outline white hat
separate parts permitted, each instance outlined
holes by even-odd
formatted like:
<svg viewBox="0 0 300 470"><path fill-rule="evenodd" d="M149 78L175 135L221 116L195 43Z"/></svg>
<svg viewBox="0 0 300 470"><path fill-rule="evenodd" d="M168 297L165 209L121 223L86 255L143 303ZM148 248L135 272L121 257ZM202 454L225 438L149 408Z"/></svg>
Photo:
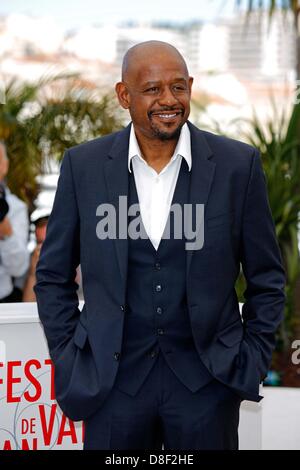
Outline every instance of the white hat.
<svg viewBox="0 0 300 470"><path fill-rule="evenodd" d="M35 223L40 219L49 217L51 212L51 209L47 208L36 208L38 209L34 210L30 217L31 222L34 223Z"/></svg>

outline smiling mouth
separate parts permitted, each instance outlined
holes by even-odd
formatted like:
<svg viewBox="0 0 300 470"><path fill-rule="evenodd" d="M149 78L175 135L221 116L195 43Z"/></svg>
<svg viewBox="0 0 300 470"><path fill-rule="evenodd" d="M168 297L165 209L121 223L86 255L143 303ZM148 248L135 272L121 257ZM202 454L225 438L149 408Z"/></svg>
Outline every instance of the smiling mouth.
<svg viewBox="0 0 300 470"><path fill-rule="evenodd" d="M178 116L183 115L183 111L177 111L171 112L169 111L168 113L164 112L159 113L155 112L156 113L151 113L150 117L157 117L160 119L166 120L170 120L174 119Z"/></svg>

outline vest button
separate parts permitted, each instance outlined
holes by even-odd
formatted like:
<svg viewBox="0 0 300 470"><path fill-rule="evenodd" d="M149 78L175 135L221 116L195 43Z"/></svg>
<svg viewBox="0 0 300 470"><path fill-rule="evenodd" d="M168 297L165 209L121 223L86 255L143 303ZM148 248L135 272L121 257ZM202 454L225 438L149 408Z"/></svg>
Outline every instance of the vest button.
<svg viewBox="0 0 300 470"><path fill-rule="evenodd" d="M157 353L154 349L153 352L152 350L150 354L149 354L151 358L155 358L157 354Z"/></svg>
<svg viewBox="0 0 300 470"><path fill-rule="evenodd" d="M158 315L162 314L163 310L161 307L157 307L156 310L157 314L160 314Z"/></svg>
<svg viewBox="0 0 300 470"><path fill-rule="evenodd" d="M114 354L114 358L117 362L118 361L120 357L120 353L119 352L115 352Z"/></svg>
<svg viewBox="0 0 300 470"><path fill-rule="evenodd" d="M158 262L155 263L155 268L158 270L160 270L161 266L162 265Z"/></svg>
<svg viewBox="0 0 300 470"><path fill-rule="evenodd" d="M157 284L155 288L156 292L161 292L162 288L162 286L158 284L158 286Z"/></svg>
<svg viewBox="0 0 300 470"><path fill-rule="evenodd" d="M160 328L157 330L157 332L159 335L163 335L164 334L164 330Z"/></svg>
<svg viewBox="0 0 300 470"><path fill-rule="evenodd" d="M125 310L125 306L124 305L120 305L120 309L124 312Z"/></svg>

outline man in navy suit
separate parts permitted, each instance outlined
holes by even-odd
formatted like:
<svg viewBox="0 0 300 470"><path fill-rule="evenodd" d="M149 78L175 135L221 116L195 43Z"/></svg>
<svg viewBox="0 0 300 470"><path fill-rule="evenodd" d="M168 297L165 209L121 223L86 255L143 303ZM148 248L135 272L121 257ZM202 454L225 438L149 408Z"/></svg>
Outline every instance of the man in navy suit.
<svg viewBox="0 0 300 470"><path fill-rule="evenodd" d="M170 449L238 449L239 406L242 400L260 401L259 386L268 370L275 341L275 332L282 319L285 298L284 293L285 276L276 239L259 152L247 144L199 130L189 120L192 81L184 59L173 46L156 40L132 46L124 57L121 82L117 83L116 90L121 107L129 110L132 122L123 130L68 149L64 155L55 199L37 269L36 293L39 313L55 368L55 386L57 400L65 414L74 420L85 420L85 449ZM247 282L241 319L235 285L241 265ZM76 269L80 262L85 302L82 312L78 308ZM189 222L196 220L196 231L185 231L185 215L175 218L175 209L191 208ZM190 232L197 239L197 229L202 242L191 245ZM201 224L197 224L197 214L204 214ZM131 210L138 205L139 213Z"/></svg>

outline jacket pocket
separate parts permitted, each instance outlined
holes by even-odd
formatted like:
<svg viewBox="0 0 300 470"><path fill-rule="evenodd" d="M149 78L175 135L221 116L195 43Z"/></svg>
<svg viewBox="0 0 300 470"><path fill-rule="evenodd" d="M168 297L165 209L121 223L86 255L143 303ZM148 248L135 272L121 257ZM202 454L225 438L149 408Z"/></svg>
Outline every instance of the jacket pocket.
<svg viewBox="0 0 300 470"><path fill-rule="evenodd" d="M232 222L234 214L234 210L230 212L224 213L217 216L211 217L207 219L206 224L207 222L207 227L208 229L221 226L222 225L230 225Z"/></svg>

